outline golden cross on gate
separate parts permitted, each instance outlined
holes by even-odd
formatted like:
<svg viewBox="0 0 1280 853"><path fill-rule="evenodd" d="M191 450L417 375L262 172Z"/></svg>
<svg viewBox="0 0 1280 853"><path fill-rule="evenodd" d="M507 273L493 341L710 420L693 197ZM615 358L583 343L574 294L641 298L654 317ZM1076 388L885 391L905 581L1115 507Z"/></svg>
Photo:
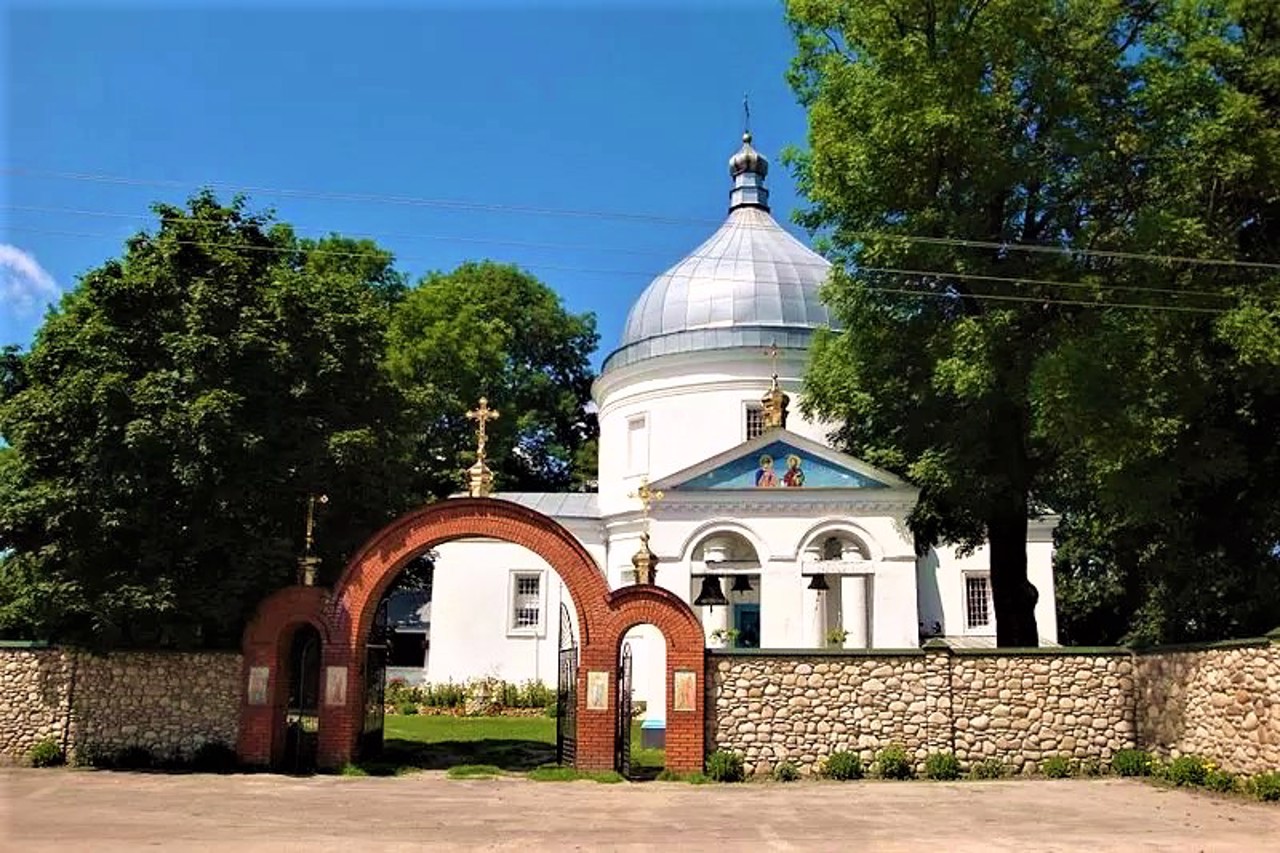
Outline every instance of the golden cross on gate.
<svg viewBox="0 0 1280 853"><path fill-rule="evenodd" d="M651 489L647 478L643 478L638 489L634 492L629 494L628 497L637 498L641 501L643 509L644 518L647 524L651 505L663 499L665 494L661 491Z"/></svg>
<svg viewBox="0 0 1280 853"><path fill-rule="evenodd" d="M483 396L479 398L477 409L466 412L466 417L477 422L477 459L484 460L487 440L487 423L498 418L500 413L497 409L491 409L488 405L487 398Z"/></svg>

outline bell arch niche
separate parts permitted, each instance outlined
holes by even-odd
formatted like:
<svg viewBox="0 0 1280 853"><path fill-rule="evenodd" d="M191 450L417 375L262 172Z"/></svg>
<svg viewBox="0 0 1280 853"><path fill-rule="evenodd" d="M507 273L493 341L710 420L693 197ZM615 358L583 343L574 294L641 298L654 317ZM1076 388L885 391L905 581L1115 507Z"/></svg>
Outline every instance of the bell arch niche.
<svg viewBox="0 0 1280 853"><path fill-rule="evenodd" d="M763 580L762 557L754 538L738 529L720 526L706 531L689 547L690 598L700 619L708 643L715 647L759 648L761 644L762 586Z"/></svg>
<svg viewBox="0 0 1280 853"><path fill-rule="evenodd" d="M798 564L802 578L806 582L804 600L806 636L814 647L864 649L872 647L874 563L872 555L877 552L873 541L861 529L845 524L824 524L808 533L800 546Z"/></svg>
<svg viewBox="0 0 1280 853"><path fill-rule="evenodd" d="M245 677L239 746L241 760L248 764L278 765L282 741L278 725L284 638L290 627L304 621L316 626L323 639L317 758L319 767L337 767L356 758L366 713L365 672L368 640L384 593L408 561L440 544L462 538L490 538L521 545L545 560L565 583L577 614L580 651L576 682L576 767L602 771L614 767L618 652L622 636L633 624L655 624L667 639L668 681L675 666L696 673L697 694L701 695L703 640L694 614L678 597L657 588L634 586L611 592L599 566L576 538L554 520L522 505L494 498L456 498L429 505L405 515L374 535L347 565L332 590L301 586L284 588L263 602L246 632L244 643ZM668 730L676 748L667 750L667 768L684 773L701 768L703 741L700 697L696 710L676 719Z"/></svg>

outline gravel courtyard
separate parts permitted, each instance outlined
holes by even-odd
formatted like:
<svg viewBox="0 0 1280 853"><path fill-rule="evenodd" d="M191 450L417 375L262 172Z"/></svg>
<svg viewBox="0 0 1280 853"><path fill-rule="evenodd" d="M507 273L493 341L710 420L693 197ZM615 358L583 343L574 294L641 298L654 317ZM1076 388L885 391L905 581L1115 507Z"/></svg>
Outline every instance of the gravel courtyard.
<svg viewBox="0 0 1280 853"><path fill-rule="evenodd" d="M434 771L397 778L170 775L93 771L0 770L0 847L17 851L126 851L148 846L162 850L342 851L434 849L577 850L713 849L943 851L1280 851L1280 808L1119 780L1008 781L951 783L816 783L735 785L540 783L519 779L453 781Z"/></svg>

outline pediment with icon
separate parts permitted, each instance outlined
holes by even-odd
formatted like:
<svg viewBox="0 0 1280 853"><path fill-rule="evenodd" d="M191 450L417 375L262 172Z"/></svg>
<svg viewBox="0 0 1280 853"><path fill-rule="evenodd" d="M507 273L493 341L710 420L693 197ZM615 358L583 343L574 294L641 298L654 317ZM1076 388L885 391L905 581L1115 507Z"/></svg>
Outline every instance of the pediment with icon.
<svg viewBox="0 0 1280 853"><path fill-rule="evenodd" d="M690 468L666 478L658 486L679 491L737 490L886 489L907 486L898 478L825 446L784 430L773 430Z"/></svg>

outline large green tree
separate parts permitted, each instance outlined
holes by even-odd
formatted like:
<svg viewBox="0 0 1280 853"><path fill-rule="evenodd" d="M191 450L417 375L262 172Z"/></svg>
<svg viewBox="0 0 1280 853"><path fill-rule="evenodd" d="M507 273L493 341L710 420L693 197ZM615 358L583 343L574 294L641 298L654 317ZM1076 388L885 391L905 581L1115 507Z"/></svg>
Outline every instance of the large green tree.
<svg viewBox="0 0 1280 853"><path fill-rule="evenodd" d="M339 238L305 241L236 200L227 206L203 192L182 208L158 204L159 228L129 239L124 255L87 273L43 323L27 356L7 355L0 433L12 446L0 460L0 629L10 634L39 634L104 643L235 644L244 618L267 592L292 581L307 494L328 493L319 548L331 572L364 537L414 500L403 425L407 402L383 370L389 312L404 288L390 255L370 242Z"/></svg>
<svg viewBox="0 0 1280 853"><path fill-rule="evenodd" d="M488 456L498 490L552 491L580 487L594 478L595 456L589 452L597 432L595 416L587 411L593 374L588 361L598 342L593 315L567 312L558 295L544 283L514 266L490 262L466 263L451 272L428 274L399 304L392 319L387 363L393 376L412 400L415 414L413 430L425 489L441 496L463 488L462 471L474 461L474 424L465 417L482 395L502 414L489 427Z"/></svg>
<svg viewBox="0 0 1280 853"><path fill-rule="evenodd" d="M1129 2L1125 0L792 0L787 11L799 48L790 78L810 117L809 150L791 156L809 206L800 219L827 235L837 264L826 294L846 330L818 338L809 375L809 409L841 422L840 437L853 451L910 477L923 491L911 524L921 548L946 540L966 547L988 542L1000 645L1036 644L1035 592L1026 581L1026 521L1047 503L1076 515L1066 529L1110 545L1111 555L1098 558L1113 576L1132 555L1137 531L1116 508L1142 491L1142 468L1118 434L1105 438L1087 412L1116 395L1147 410L1141 424L1158 430L1185 400L1144 393L1149 377L1163 366L1183 390L1211 381L1199 365L1166 361L1188 350L1156 345L1181 336L1212 350L1213 313L1231 305L1224 282L1206 280L1185 264L1174 271L1099 251L1165 252L1188 247L1196 225L1176 215L1205 198L1190 192L1178 203L1180 160L1195 156L1195 131L1206 127L1204 108L1223 84L1179 49L1178 27L1204 34L1206 14L1223 26L1198 49L1220 47L1238 36L1229 7L1205 2ZM1108 333L1115 362L1092 361L1088 382L1062 380L1071 353L1088 362L1099 328ZM1188 466L1192 440L1182 442L1182 456L1155 438L1142 462ZM1107 478L1119 500L1102 507L1095 494ZM1108 445L1107 453L1088 459L1090 437ZM1189 240L1167 239L1174 218ZM1204 179L1232 165L1224 159L1203 171ZM1145 375L1125 372L1143 358L1150 368ZM1204 426L1194 407L1176 413ZM1228 413L1216 428L1240 426ZM1010 249L1016 243L1048 251Z"/></svg>

